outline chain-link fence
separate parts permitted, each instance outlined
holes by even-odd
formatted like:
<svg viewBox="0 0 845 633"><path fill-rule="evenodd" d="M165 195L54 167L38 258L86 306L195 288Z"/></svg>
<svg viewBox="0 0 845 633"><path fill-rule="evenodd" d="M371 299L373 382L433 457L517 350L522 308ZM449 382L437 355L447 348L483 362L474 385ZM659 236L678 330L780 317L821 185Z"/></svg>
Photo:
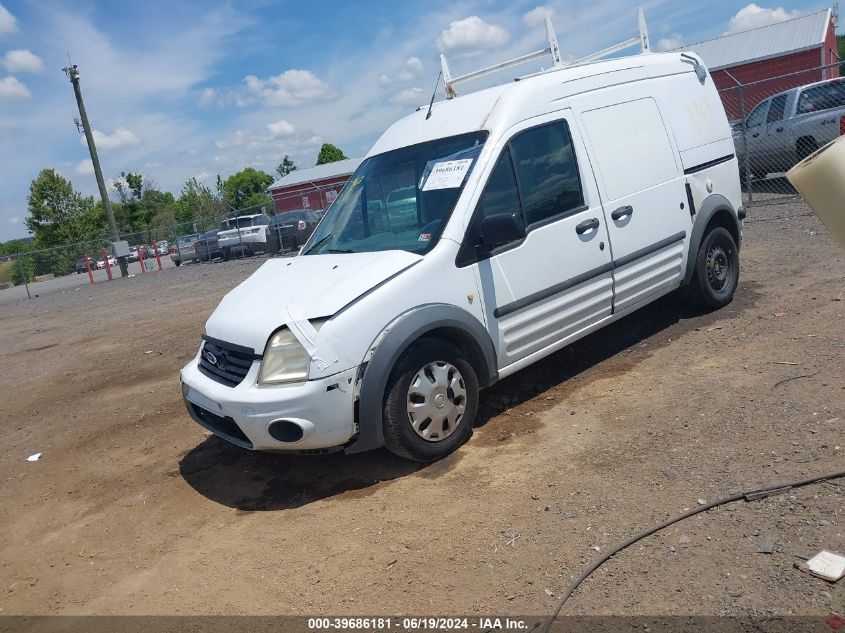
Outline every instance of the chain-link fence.
<svg viewBox="0 0 845 633"><path fill-rule="evenodd" d="M845 78L840 78L840 63L810 69L795 70L783 65L783 72L769 78L752 80L741 75L739 70L730 71L718 70L713 73L718 85L723 86L719 92L732 128L746 203L767 202L796 195L795 190L785 177L785 172L812 152L845 133Z"/></svg>
<svg viewBox="0 0 845 633"><path fill-rule="evenodd" d="M129 242L130 252L127 262L129 274L141 274L152 270L196 262L209 262L260 255L276 256L294 253L305 243L321 218L325 208L337 195L313 186L306 194L310 207L302 207L302 194L296 195L300 205L283 204L268 202L238 209L225 209L185 222L159 226L131 233L121 233L120 239ZM0 258L0 289L9 284L18 285L44 281L75 274L88 275L92 283L120 276L119 263L109 253L111 238L104 235L98 239L41 249L35 248Z"/></svg>

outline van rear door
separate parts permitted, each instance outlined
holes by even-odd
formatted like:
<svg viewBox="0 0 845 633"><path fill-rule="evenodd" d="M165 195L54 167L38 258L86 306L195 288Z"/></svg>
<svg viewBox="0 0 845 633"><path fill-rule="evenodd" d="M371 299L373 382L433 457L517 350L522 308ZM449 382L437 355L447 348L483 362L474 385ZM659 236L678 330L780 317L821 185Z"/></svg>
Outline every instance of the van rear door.
<svg viewBox="0 0 845 633"><path fill-rule="evenodd" d="M609 105L607 95L589 93L578 99L583 110L581 118L606 214L614 267L614 312L636 307L681 284L683 276L691 218L686 206L686 192L679 158L655 100L644 91L642 98Z"/></svg>

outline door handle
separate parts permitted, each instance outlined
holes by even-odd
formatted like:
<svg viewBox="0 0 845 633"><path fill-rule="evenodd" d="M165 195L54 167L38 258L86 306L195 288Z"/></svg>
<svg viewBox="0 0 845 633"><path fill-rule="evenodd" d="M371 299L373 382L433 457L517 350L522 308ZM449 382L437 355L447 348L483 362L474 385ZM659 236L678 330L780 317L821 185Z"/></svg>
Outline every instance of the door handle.
<svg viewBox="0 0 845 633"><path fill-rule="evenodd" d="M633 206L627 205L614 210L611 214L612 220L617 221L625 217L633 215Z"/></svg>
<svg viewBox="0 0 845 633"><path fill-rule="evenodd" d="M759 136L759 133L755 133L751 135L755 138Z"/></svg>
<svg viewBox="0 0 845 633"><path fill-rule="evenodd" d="M776 128L776 132L783 132L784 127L778 127L780 128Z"/></svg>
<svg viewBox="0 0 845 633"><path fill-rule="evenodd" d="M575 229L577 234L581 235L589 231L596 229L600 226L600 221L596 218L592 218L582 222L577 225Z"/></svg>

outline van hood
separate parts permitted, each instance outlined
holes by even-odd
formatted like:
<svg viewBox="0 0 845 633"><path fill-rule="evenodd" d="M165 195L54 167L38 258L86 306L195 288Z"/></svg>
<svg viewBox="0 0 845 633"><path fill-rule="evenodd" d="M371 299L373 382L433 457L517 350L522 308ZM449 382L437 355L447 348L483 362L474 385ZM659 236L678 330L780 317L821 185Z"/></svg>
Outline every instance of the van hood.
<svg viewBox="0 0 845 633"><path fill-rule="evenodd" d="M270 259L249 277L225 296L206 323L206 334L211 337L254 349L258 354L262 354L270 335L288 320L287 306L291 306L308 319L329 317L365 293L421 260L423 256L403 251L381 251L383 252L314 255Z"/></svg>

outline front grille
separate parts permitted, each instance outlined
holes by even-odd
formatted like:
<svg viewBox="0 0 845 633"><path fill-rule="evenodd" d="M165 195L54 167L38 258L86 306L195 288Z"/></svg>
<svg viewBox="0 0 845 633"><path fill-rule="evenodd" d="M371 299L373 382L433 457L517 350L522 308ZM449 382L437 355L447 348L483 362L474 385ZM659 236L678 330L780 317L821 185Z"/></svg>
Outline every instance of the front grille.
<svg viewBox="0 0 845 633"><path fill-rule="evenodd" d="M203 426L217 435L235 444L252 450L253 445L246 435L242 431L231 417L222 417L192 403L188 402L193 418Z"/></svg>
<svg viewBox="0 0 845 633"><path fill-rule="evenodd" d="M199 369L205 375L222 384L233 387L241 383L247 374L254 361L261 358L250 349L221 341L204 337L206 339L200 356Z"/></svg>

